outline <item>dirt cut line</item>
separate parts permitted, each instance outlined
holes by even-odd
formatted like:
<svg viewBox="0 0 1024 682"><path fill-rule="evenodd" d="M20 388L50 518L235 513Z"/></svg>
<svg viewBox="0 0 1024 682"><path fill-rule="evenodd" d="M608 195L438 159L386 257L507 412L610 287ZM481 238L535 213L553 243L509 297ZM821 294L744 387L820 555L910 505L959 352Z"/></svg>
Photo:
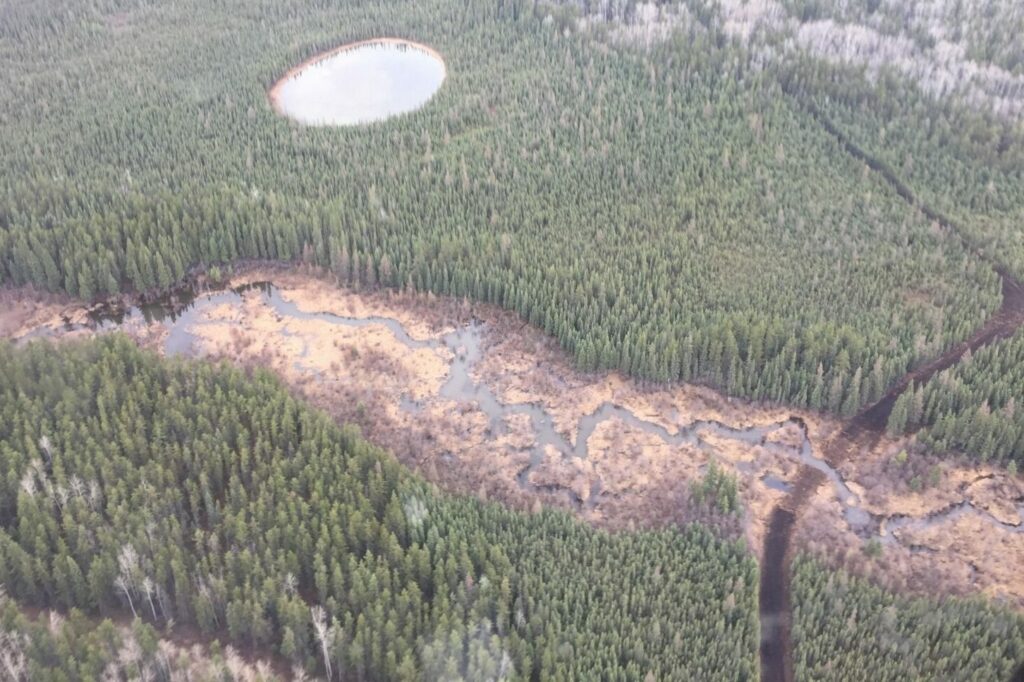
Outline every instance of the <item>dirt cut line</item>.
<svg viewBox="0 0 1024 682"><path fill-rule="evenodd" d="M851 140L810 103L804 103L810 113L843 148L885 179L902 198L961 241L967 249L990 263L1001 279L1003 299L999 310L968 338L934 359L908 372L877 402L866 407L844 425L843 429L823 446L823 459L835 469L855 453L874 448L881 439L896 401L913 383L924 383L940 372L954 365L969 351L973 352L996 341L1008 338L1024 327L1024 286L1003 267L986 256L952 220L918 200L910 188L883 162L871 156ZM790 571L793 532L807 503L826 478L820 472L804 466L791 493L773 509L763 554L759 600L762 635L761 656L761 678L763 682L789 682L795 679L791 634L792 618ZM787 93L800 103L799 95L787 89ZM1015 678L1024 677L1024 664Z"/></svg>

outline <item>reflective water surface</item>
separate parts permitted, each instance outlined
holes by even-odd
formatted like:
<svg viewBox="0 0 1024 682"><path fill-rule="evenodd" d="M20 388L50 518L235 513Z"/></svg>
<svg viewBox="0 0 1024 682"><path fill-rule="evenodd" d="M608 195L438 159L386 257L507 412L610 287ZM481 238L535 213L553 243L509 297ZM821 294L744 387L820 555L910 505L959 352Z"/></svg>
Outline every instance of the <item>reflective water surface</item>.
<svg viewBox="0 0 1024 682"><path fill-rule="evenodd" d="M292 70L272 88L270 96L276 110L281 114L307 125L354 125L381 120L417 109L427 102L440 87L446 75L445 65L438 55L428 48L407 42L392 40L380 40L354 44L316 58Z"/></svg>

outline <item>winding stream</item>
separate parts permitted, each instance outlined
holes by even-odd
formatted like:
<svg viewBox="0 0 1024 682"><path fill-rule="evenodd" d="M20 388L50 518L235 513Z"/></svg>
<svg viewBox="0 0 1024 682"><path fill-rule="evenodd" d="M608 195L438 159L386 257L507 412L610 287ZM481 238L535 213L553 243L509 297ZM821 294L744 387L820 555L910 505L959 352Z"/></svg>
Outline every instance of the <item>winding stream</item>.
<svg viewBox="0 0 1024 682"><path fill-rule="evenodd" d="M423 340L412 337L400 322L392 318L375 316L352 317L326 312L306 312L284 297L268 282L188 298L184 307L178 310L153 306L131 309L119 315L99 314L92 321L101 329L112 330L131 322L160 323L168 332L162 348L167 355L201 355L192 330L202 326L205 312L222 304L241 305L246 292L259 290L266 305L284 319L313 320L334 325L359 328L377 325L386 327L401 344L410 349L447 349L453 357L447 377L437 396L456 403L472 403L487 416L491 434L504 434L506 418L526 414L532 426L534 441L530 449L530 463L517 474L517 483L526 491L562 492L573 509L592 509L599 503L602 492L601 480L596 481L585 501L567 487L554 485L540 486L530 482L530 475L552 448L564 457L588 458L588 441L601 424L609 420L618 420L675 447L688 446L711 452L702 434L740 441L751 446L758 446L827 472L842 500L849 503L847 519L862 526L868 518L856 507L857 499L838 475L823 461L814 457L806 426L797 418L769 424L738 428L709 420L697 420L671 431L660 424L642 419L628 409L610 402L603 403L594 412L579 418L575 443L559 432L551 415L542 406L531 403L505 403L485 384L472 377L473 370L483 357L485 325L476 321L459 327L440 338ZM796 425L803 436L799 449L768 441L768 435L791 424ZM408 396L402 396L400 406L413 414L422 408ZM301 355L294 367L307 372L321 373L301 364ZM778 479L776 489L785 483Z"/></svg>
<svg viewBox="0 0 1024 682"><path fill-rule="evenodd" d="M968 500L962 500L922 517L917 517L902 515L894 515L883 519L879 525L879 532L884 540L890 542L897 541L901 532L906 530L913 531L919 531L931 528L941 523L951 522L968 515L976 515L992 525L999 526L1011 532L1024 533L1024 523L1013 525L1000 520L987 510L979 508ZM1024 504L1018 504L1016 508L1019 515L1024 519Z"/></svg>
<svg viewBox="0 0 1024 682"><path fill-rule="evenodd" d="M849 528L863 538L877 538L884 543L898 543L913 551L929 551L903 541L902 535L956 521L967 515L975 515L994 526L1016 533L1024 533L1024 524L1008 524L965 499L929 514L915 517L901 515L879 516L868 513L835 466L867 445L862 440L878 433L854 419L831 441L821 446L828 459L817 458L805 424L798 416L767 424L737 427L710 420L697 420L670 428L642 418L623 406L608 401L577 421L575 442L558 431L551 413L536 403L504 403L486 383L474 379L473 371L484 356L486 325L474 319L439 338L416 339L393 317L350 317L327 312L305 312L268 282L194 296L188 295L179 306L150 305L135 307L122 314L95 313L86 327L112 331L128 323L162 325L167 332L162 350L168 355L202 356L195 330L205 325L205 313L218 305L242 305L244 296L258 291L264 303L284 320L311 320L347 327L385 326L408 350L430 349L449 352L452 357L447 376L436 397L453 403L474 404L487 417L490 434L499 435L506 431L506 418L526 414L535 437L529 451L529 462L515 477L520 489L563 496L568 506L582 513L596 508L606 494L598 477L584 499L567 485L532 483L531 475L552 449L565 458L589 458L588 440L603 423L613 419L655 437L673 448L689 447L713 454L715 448L707 442L707 436L737 441L786 458L801 465L794 480L785 480L769 473L759 475L764 485L785 495L768 520L761 575L762 662L788 664L788 580L786 565L789 541L799 512L821 484L829 483ZM295 369L312 374L317 381L338 381L303 362L309 350L305 344L300 355L292 360ZM769 439L772 433L794 426L802 436L798 445L788 445ZM414 415L423 408L419 402L404 394L400 399L400 408ZM759 476L757 465L752 461L735 463L736 469L746 476ZM767 679L792 679L787 667L771 667ZM20 340L61 331L37 330ZM871 417L874 406L861 414ZM1024 518L1024 503L1018 508Z"/></svg>
<svg viewBox="0 0 1024 682"><path fill-rule="evenodd" d="M122 314L96 313L91 316L92 326L111 331L131 322L162 325L168 332L162 348L166 355L201 356L194 330L203 326L206 312L220 305L242 305L245 294L258 291L264 303L283 319L313 320L333 325L358 328L383 325L406 349L446 349L452 356L448 375L438 392L438 397L448 401L474 404L488 419L490 434L504 434L508 417L527 415L535 438L529 450L531 462L516 475L519 486L526 491L560 492L575 510L595 508L603 495L601 482L598 478L585 500L565 486L533 484L530 476L551 448L565 458L589 458L589 439L605 421L615 420L655 437L671 447L689 447L713 454L714 448L706 442L706 435L740 442L786 458L812 470L831 485L848 527L863 537L877 537L886 542L897 541L901 530L918 530L953 521L967 514L976 514L992 524L1014 532L1024 532L1024 525L1008 525L966 499L920 518L900 515L881 517L867 512L834 465L816 456L805 423L797 417L766 424L736 427L712 420L696 420L672 429L642 418L620 405L608 401L578 420L574 442L558 431L550 413L537 403L503 403L489 386L473 378L473 371L484 356L486 325L478 321L468 322L439 338L415 339L396 318L376 316L353 317L327 312L306 312L284 297L270 282L259 282L232 289L186 297L179 307L155 304L131 308ZM769 473L759 478L769 488L791 495L801 482L788 481ZM794 425L802 436L799 446L787 445L768 439L775 432ZM330 380L319 371L302 363L309 350L305 347L294 363L295 369L314 374L318 381ZM405 394L399 400L402 409L415 415L423 406ZM736 467L742 474L757 475L754 462L737 462Z"/></svg>

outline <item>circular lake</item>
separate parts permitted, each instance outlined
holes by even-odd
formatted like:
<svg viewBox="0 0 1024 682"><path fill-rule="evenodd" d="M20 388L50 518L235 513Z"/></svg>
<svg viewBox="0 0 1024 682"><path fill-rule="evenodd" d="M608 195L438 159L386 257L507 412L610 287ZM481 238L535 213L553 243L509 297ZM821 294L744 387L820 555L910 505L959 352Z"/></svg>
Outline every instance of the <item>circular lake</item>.
<svg viewBox="0 0 1024 682"><path fill-rule="evenodd" d="M317 55L289 71L270 90L270 101L278 113L307 125L357 125L381 120L417 109L427 102L440 87L446 75L445 65L439 54L425 46L397 39L376 39L342 46L329 52Z"/></svg>

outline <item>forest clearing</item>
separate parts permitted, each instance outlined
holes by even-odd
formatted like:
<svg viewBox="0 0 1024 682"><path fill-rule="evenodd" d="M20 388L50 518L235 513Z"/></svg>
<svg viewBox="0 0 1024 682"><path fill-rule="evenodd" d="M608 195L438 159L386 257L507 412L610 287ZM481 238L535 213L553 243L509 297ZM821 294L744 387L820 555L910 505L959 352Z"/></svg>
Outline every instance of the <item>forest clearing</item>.
<svg viewBox="0 0 1024 682"><path fill-rule="evenodd" d="M905 438L885 438L871 421L866 428L872 437L848 442L851 426L829 416L780 407L760 406L693 385L667 387L641 383L618 374L581 374L550 337L494 307L439 297L341 289L321 276L256 267L233 278L221 294L200 295L183 311L151 324L137 313L118 326L100 322L96 328L126 332L142 346L163 353L229 361L241 367L272 368L295 393L343 423L357 424L368 439L391 450L402 462L446 490L500 501L517 509L563 508L599 527L617 530L659 527L696 521L722 523L726 532L742 534L752 551L762 554L772 510L806 482L807 472L824 480L826 467L837 482L807 491L808 523L800 528L799 545L900 590L967 595L980 591L1024 609L1024 579L1017 569L1024 558L1024 483L998 468L907 455ZM736 477L744 514L742 524L689 506L689 491L713 461ZM89 316L82 307L65 309L42 325L22 327L14 338L42 331L59 339L65 318L83 320ZM880 543L881 551L873 558L863 551L869 543ZM958 504L968 504L967 513L949 513ZM93 334L85 327L70 335Z"/></svg>

